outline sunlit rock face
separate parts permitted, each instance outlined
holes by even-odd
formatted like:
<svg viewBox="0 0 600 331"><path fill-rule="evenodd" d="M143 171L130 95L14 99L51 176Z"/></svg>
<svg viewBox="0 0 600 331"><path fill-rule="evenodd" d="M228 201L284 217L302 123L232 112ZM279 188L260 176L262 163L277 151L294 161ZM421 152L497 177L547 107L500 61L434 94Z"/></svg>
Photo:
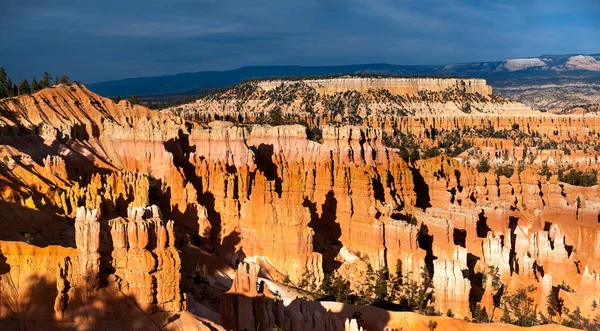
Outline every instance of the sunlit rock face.
<svg viewBox="0 0 600 331"><path fill-rule="evenodd" d="M470 317L477 304L491 311L499 287L508 293L525 285L536 285L536 302L540 303L563 281L577 294L569 304L587 303L599 296L600 199L597 186L578 187L560 182L557 177L540 175L533 162L509 177L481 171L457 158L442 156L405 162L385 141L390 132L403 132L425 137L435 130L489 126L499 129L534 126L561 141L576 136L589 137L589 129L600 126L600 120L592 116L568 120L563 117L518 114L452 117L383 117L367 119L371 125L321 125L321 137L311 137L303 125L245 125L223 121L199 123L125 102L115 103L74 84L54 87L30 96L1 100L0 195L5 203L0 206L0 290L3 318L28 320L77 321L80 307L112 297L135 305L138 314L184 311L199 295L191 292L197 267L205 264L219 278L210 284L221 291L212 311L226 328L239 329L277 326L287 330L335 330L356 329L350 314L317 309L314 303L302 299L286 302L261 281L319 284L332 272L347 281L354 291L367 281L368 265L375 271L386 269L420 283L425 270L431 278L435 310L443 314L450 310L458 318ZM516 149L515 145L499 138L476 141L474 148L484 150ZM38 298L44 312L39 314L20 308ZM593 167L592 157L579 156L577 163ZM34 285L43 278L46 284L44 292ZM497 270L497 282L490 276L490 270Z"/></svg>

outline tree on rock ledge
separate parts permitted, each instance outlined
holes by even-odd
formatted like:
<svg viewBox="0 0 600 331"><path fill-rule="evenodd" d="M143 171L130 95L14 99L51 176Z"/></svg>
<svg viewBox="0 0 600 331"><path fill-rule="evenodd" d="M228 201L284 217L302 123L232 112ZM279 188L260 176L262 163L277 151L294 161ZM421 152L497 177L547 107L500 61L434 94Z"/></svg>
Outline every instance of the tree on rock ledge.
<svg viewBox="0 0 600 331"><path fill-rule="evenodd" d="M136 94L132 94L130 98L130 100L129 100L132 105L139 104L139 100Z"/></svg>

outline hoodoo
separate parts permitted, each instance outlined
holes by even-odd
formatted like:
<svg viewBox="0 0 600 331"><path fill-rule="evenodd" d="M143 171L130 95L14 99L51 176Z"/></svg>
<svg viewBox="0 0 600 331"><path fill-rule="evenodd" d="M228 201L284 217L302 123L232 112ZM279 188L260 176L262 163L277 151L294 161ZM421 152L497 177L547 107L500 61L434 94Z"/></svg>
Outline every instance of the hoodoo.
<svg viewBox="0 0 600 331"><path fill-rule="evenodd" d="M541 114L521 104L495 96L483 80L474 79L341 77L328 79L250 81L177 108L158 111L100 97L79 84L61 84L33 94L0 100L0 235L0 328L5 329L71 329L83 324L91 329L135 325L140 329L259 330L344 330L427 329L434 325L453 330L474 329L489 321L491 328L518 328L526 317L530 326L560 321L593 325L600 294L600 193L597 182L600 117Z"/></svg>

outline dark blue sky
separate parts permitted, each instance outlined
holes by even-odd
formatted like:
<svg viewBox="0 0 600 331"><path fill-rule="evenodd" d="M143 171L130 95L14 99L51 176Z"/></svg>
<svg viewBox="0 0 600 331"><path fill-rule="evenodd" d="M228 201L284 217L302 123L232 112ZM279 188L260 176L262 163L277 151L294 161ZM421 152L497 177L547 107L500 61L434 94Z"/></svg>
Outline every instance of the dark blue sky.
<svg viewBox="0 0 600 331"><path fill-rule="evenodd" d="M385 62L395 64L440 64L460 62L495 61L505 58L572 53L600 53L600 0L447 0L394 1L390 0L261 0L0 0L0 66L4 66L15 81L19 76L30 79L46 70L56 74L68 73L72 78L88 83L129 77L162 75L193 71L231 69L249 65L276 65L280 64L323 65Z"/></svg>

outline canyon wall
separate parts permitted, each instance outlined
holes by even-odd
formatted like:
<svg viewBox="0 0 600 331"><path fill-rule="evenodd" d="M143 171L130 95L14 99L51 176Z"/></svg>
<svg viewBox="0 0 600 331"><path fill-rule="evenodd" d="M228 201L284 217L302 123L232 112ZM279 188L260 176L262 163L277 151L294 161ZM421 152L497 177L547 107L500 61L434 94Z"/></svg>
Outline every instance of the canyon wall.
<svg viewBox="0 0 600 331"><path fill-rule="evenodd" d="M269 289L255 289L261 271L271 282L320 285L331 274L339 275L356 291L367 278L368 269L395 271L420 284L425 270L431 277L431 289L436 299L432 308L441 313L452 312L457 318L470 317L477 303L491 312L497 289L490 281L489 270L497 268L502 290L509 293L524 285L536 285L536 302L544 302L549 289L567 282L574 290L571 308L599 298L600 194L597 187L575 187L526 167L509 178L491 171L481 172L454 158L443 156L409 163L384 144L384 133L398 130L420 136L446 128L491 127L536 131L564 140L574 136L586 139L599 123L594 117L569 118L548 116L432 117L401 117L372 123L372 127L323 125L319 142L310 140L304 125L241 125L229 122L189 123L179 117L122 102L116 104L74 84L56 87L28 96L0 101L2 168L0 172L1 217L0 278L4 305L10 305L12 293L28 286L21 278L46 276L53 289L42 302L49 313L44 318L73 320L74 300L92 300L111 288L148 314L158 311L180 311L186 308L185 286L195 276L189 272L210 256L228 266L237 266L230 291L219 298L221 319L233 323L231 327L266 325L328 325L319 329L340 330L345 319L311 314L313 303L300 300L285 307ZM6 310L11 319L35 319L35 314L21 314L14 305ZM179 249L201 250L205 255L180 254ZM479 142L493 148L508 141Z"/></svg>

